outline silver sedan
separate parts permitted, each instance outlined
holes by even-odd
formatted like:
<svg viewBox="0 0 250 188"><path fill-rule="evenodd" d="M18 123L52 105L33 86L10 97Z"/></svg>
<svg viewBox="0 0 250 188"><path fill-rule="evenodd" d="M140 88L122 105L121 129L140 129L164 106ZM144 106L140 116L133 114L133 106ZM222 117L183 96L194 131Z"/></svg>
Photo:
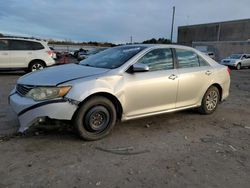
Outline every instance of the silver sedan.
<svg viewBox="0 0 250 188"><path fill-rule="evenodd" d="M70 120L78 131L80 136L86 140L96 140L108 135L115 125L118 120L124 121L154 115L193 108L197 108L201 114L212 114L216 109L219 102L224 100L229 96L230 78L230 73L227 67L219 64L204 54L192 48L175 45L126 45L105 50L82 61L78 64L71 64L48 68L40 71L23 76L18 80L15 88L11 93L9 97L10 103L14 110L18 116L20 124L20 131L25 131L30 126L48 119L65 120Z"/></svg>
<svg viewBox="0 0 250 188"><path fill-rule="evenodd" d="M244 67L250 67L250 54L233 54L231 55L225 59L224 58L221 62L222 65L226 65L227 66L237 68L235 69L239 70Z"/></svg>

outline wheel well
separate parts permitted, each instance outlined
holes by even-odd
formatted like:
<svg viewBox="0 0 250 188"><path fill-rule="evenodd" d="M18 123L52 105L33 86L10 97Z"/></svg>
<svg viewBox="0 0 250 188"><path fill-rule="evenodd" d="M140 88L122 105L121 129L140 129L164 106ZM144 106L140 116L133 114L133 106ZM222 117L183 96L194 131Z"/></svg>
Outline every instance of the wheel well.
<svg viewBox="0 0 250 188"><path fill-rule="evenodd" d="M28 66L29 69L31 64L31 63L35 62L39 62L43 64L45 67L46 65L46 64L43 60L39 59L35 59L31 61L30 62Z"/></svg>
<svg viewBox="0 0 250 188"><path fill-rule="evenodd" d="M83 101L78 105L81 106L85 103L85 102L91 98L96 96L100 96L104 97L108 99L113 103L115 107L117 112L117 116L119 120L121 120L123 111L122 106L119 100L113 95L109 93L103 92L98 92L100 93L96 93L89 96Z"/></svg>
<svg viewBox="0 0 250 188"><path fill-rule="evenodd" d="M223 92L222 89L222 88L219 84L216 83L211 86L215 86L219 91L220 96L220 100L221 102Z"/></svg>

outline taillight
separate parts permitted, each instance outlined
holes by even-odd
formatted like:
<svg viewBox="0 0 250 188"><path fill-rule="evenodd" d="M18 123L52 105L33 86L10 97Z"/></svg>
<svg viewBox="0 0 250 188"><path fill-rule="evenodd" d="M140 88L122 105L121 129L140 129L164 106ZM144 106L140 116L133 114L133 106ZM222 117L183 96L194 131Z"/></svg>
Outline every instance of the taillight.
<svg viewBox="0 0 250 188"><path fill-rule="evenodd" d="M231 71L229 67L228 66L227 69L229 75L230 77Z"/></svg>
<svg viewBox="0 0 250 188"><path fill-rule="evenodd" d="M53 51L49 50L51 51L47 51L48 55L52 57L53 55Z"/></svg>

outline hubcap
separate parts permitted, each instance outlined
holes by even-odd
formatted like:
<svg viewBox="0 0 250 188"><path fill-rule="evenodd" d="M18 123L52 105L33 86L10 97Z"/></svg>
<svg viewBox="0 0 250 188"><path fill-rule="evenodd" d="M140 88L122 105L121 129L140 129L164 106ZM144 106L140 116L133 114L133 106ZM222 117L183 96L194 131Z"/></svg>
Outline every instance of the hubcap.
<svg viewBox="0 0 250 188"><path fill-rule="evenodd" d="M43 66L39 63L32 65L32 72L39 70L42 70L43 68Z"/></svg>
<svg viewBox="0 0 250 188"><path fill-rule="evenodd" d="M218 93L215 91L210 91L208 95L207 94L206 102L206 106L209 111L211 111L215 109L217 105L218 99Z"/></svg>
<svg viewBox="0 0 250 188"><path fill-rule="evenodd" d="M103 132L101 131L105 130L109 123L110 119L109 111L104 107L102 106L98 106L94 107L88 111L85 117L85 124L89 130L89 131L94 132Z"/></svg>

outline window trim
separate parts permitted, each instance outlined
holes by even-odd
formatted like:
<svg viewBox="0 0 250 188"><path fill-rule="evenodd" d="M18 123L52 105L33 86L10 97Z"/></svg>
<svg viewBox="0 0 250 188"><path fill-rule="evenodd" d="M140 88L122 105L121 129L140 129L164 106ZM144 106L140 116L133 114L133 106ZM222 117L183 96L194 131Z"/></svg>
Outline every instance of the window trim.
<svg viewBox="0 0 250 188"><path fill-rule="evenodd" d="M210 67L212 66L208 63L210 62L206 62L208 61L201 56L202 55L197 54L199 63L199 67ZM204 62L205 61L207 64L206 66L201 66L200 58L201 60L202 58Z"/></svg>

